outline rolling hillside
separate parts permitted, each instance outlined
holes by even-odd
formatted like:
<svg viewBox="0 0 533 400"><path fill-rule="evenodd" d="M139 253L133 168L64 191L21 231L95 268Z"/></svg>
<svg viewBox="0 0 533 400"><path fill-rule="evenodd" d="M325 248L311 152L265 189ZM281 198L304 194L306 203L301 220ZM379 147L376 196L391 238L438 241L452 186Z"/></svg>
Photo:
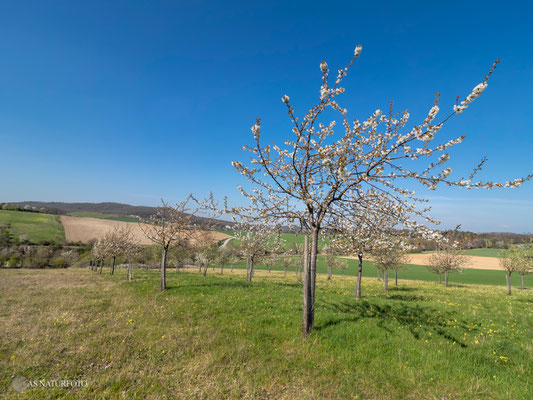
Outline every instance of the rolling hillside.
<svg viewBox="0 0 533 400"><path fill-rule="evenodd" d="M65 239L64 229L60 221L59 216L47 214L15 211L8 211L0 210L0 225L10 225L10 231L20 239L29 241L33 243L51 242L59 244L63 243Z"/></svg>

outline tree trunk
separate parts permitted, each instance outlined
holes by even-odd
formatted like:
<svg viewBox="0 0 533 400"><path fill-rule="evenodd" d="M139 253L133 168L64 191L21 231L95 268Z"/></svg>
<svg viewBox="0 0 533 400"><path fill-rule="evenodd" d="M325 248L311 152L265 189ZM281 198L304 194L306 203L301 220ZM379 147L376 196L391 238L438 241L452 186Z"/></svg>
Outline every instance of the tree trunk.
<svg viewBox="0 0 533 400"><path fill-rule="evenodd" d="M383 272L384 282L384 291L387 292L388 292L388 271L386 268Z"/></svg>
<svg viewBox="0 0 533 400"><path fill-rule="evenodd" d="M284 269L284 277L286 277L287 273L287 266L285 266Z"/></svg>
<svg viewBox="0 0 533 400"><path fill-rule="evenodd" d="M310 238L306 235L304 239L304 285L303 308L303 327L302 331L305 336L309 335L313 328L314 324L314 309L315 295L316 273L317 251L319 229L313 228L310 233Z"/></svg>
<svg viewBox="0 0 533 400"><path fill-rule="evenodd" d="M316 274L316 270L318 250L318 230L312 232L309 252L310 254L309 263L310 261L311 283L312 292L313 315L313 326L314 324L314 306L315 302Z"/></svg>
<svg viewBox="0 0 533 400"><path fill-rule="evenodd" d="M103 271L104 259L101 259L100 263L99 274L102 274Z"/></svg>
<svg viewBox="0 0 533 400"><path fill-rule="evenodd" d="M127 273L127 280L130 281L132 280L131 267L131 262L132 261L128 262Z"/></svg>
<svg viewBox="0 0 533 400"><path fill-rule="evenodd" d="M231 271L230 271L232 274L234 266L232 263L231 267Z"/></svg>
<svg viewBox="0 0 533 400"><path fill-rule="evenodd" d="M308 335L312 327L312 314L313 310L311 302L312 302L311 289L310 277L309 258L309 236L305 234L304 238L303 259L303 328L302 326L303 334Z"/></svg>
<svg viewBox="0 0 533 400"><path fill-rule="evenodd" d="M113 256L112 259L112 264L110 272L110 275L114 275L114 271L115 267L116 256Z"/></svg>
<svg viewBox="0 0 533 400"><path fill-rule="evenodd" d="M253 277L254 269L254 262L253 258L251 258L249 264L248 282L251 282Z"/></svg>
<svg viewBox="0 0 533 400"><path fill-rule="evenodd" d="M205 267L203 271L203 276L205 277L207 275L207 271L209 266L208 263L205 265Z"/></svg>
<svg viewBox="0 0 533 400"><path fill-rule="evenodd" d="M161 273L160 286L160 290L162 291L166 290L166 269L167 255L168 249L167 247L163 247L161 264L160 269Z"/></svg>
<svg viewBox="0 0 533 400"><path fill-rule="evenodd" d="M202 271L202 265L200 262L199 267L199 273L203 272Z"/></svg>
<svg viewBox="0 0 533 400"><path fill-rule="evenodd" d="M361 296L361 286L362 278L363 258L363 253L359 251L358 256L358 261L359 259L358 268L357 280L356 289L356 300L360 300Z"/></svg>
<svg viewBox="0 0 533 400"><path fill-rule="evenodd" d="M221 269L220 273L223 274L223 270L224 266L222 265L221 264Z"/></svg>
<svg viewBox="0 0 533 400"><path fill-rule="evenodd" d="M441 273L438 273L438 283L441 284L442 283L441 280Z"/></svg>
<svg viewBox="0 0 533 400"><path fill-rule="evenodd" d="M448 287L448 271L445 271L445 287Z"/></svg>
<svg viewBox="0 0 533 400"><path fill-rule="evenodd" d="M331 280L332 276L332 269L331 265L328 264L328 275L327 279L330 280Z"/></svg>
<svg viewBox="0 0 533 400"><path fill-rule="evenodd" d="M506 274L507 288L507 295L512 295L511 280L511 271L510 271Z"/></svg>
<svg viewBox="0 0 533 400"><path fill-rule="evenodd" d="M521 273L521 290L524 290L525 289L524 282L524 273Z"/></svg>
<svg viewBox="0 0 533 400"><path fill-rule="evenodd" d="M302 255L302 259L300 263L298 263L296 270L297 277L298 279L298 283L302 284L302 274L303 266L305 262L305 255Z"/></svg>
<svg viewBox="0 0 533 400"><path fill-rule="evenodd" d="M248 257L246 260L246 280L249 281L250 267L250 260Z"/></svg>
<svg viewBox="0 0 533 400"><path fill-rule="evenodd" d="M395 273L395 286L398 286L398 271L396 268Z"/></svg>
<svg viewBox="0 0 533 400"><path fill-rule="evenodd" d="M378 281L381 281L381 272L378 268L377 270L377 277Z"/></svg>

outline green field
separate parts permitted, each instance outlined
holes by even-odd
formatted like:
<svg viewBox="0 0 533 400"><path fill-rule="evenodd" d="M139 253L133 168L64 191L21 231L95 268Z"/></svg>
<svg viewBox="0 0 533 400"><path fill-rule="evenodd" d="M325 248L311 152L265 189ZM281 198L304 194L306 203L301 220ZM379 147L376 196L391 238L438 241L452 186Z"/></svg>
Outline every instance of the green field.
<svg viewBox="0 0 533 400"><path fill-rule="evenodd" d="M76 212L68 214L75 217L97 218L113 220L125 222L140 222L139 218L131 216L120 215L116 214L110 214L95 212Z"/></svg>
<svg viewBox="0 0 533 400"><path fill-rule="evenodd" d="M288 233L283 233L282 232L281 237L284 241L285 247L286 249L290 249L294 243L299 246L302 246L304 242L304 235L300 234ZM235 231L231 230L220 230L220 232L233 236L235 235ZM323 240L320 240L319 245L319 249L323 248L324 244ZM238 241L235 242L238 243Z"/></svg>
<svg viewBox="0 0 533 400"><path fill-rule="evenodd" d="M499 257L501 250L502 249L483 248L481 249L474 249L464 250L465 254L472 256L491 257Z"/></svg>
<svg viewBox="0 0 533 400"><path fill-rule="evenodd" d="M506 283L504 271L490 270L481 270L467 269L460 273L453 273L449 275L449 280L451 284L472 284L493 285L502 286L502 290ZM427 267L416 265L404 265L398 274L400 279L425 281L434 282L438 280L438 276L430 271ZM363 261L363 277L377 277L377 270L373 265L371 261ZM357 273L357 264L356 260L348 260L348 267L344 272L344 276L355 276ZM318 256L317 267L318 274L327 274L327 265L323 256ZM512 276L513 285L520 286L520 275L515 273ZM525 284L533 284L533 275L527 275L525 278ZM265 265L259 264L255 267L261 271L266 269ZM280 265L272 267L272 270L282 271L283 267ZM236 267L241 269L245 268L245 262L243 261ZM391 281L394 277L394 271L389 271L389 278ZM342 275L341 271L337 270L333 270L333 275ZM291 268L290 273L295 274L295 269Z"/></svg>
<svg viewBox="0 0 533 400"><path fill-rule="evenodd" d="M355 301L353 295L354 278L338 278L328 282L321 276L317 283L316 328L307 340L300 338L301 288L294 276L283 277L278 273L259 272L254 281L247 284L242 271L202 276L194 272L168 272L168 291L159 293L158 271L134 271L134 282L126 282L122 268L112 277L78 269L63 270L1 270L0 282L0 396L25 399L69 398L74 399L102 398L159 399L163 398L232 399L533 399L531 375L533 368L533 307L533 290L518 291L510 297L487 286L442 287L434 283L401 281L401 286L385 294L376 279L366 279L363 284L363 299ZM33 380L81 377L89 384L82 389L36 388L17 393L10 386L14 375Z"/></svg>
<svg viewBox="0 0 533 400"><path fill-rule="evenodd" d="M36 243L47 241L62 244L65 240L65 236L63 227L60 221L59 216L55 215L39 213L0 210L0 225L11 224L10 231L21 239L25 239L31 242Z"/></svg>

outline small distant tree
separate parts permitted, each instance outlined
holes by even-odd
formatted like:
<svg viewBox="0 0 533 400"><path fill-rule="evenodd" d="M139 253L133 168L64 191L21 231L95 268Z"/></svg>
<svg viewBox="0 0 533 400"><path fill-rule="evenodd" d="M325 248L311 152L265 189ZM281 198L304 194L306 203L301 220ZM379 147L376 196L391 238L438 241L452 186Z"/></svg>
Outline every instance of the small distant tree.
<svg viewBox="0 0 533 400"><path fill-rule="evenodd" d="M405 254L405 245L402 243L394 242L392 239L387 246L383 246L374 250L372 254L373 256L374 264L378 270L383 272L384 290L388 292L388 270L395 270L395 286L398 286L397 276L398 278L398 270L409 261L409 257Z"/></svg>
<svg viewBox="0 0 533 400"><path fill-rule="evenodd" d="M160 271L161 275L160 282L160 291L166 290L166 277L167 255L171 246L181 242L187 242L190 238L193 227L191 221L194 213L189 210L188 205L191 195L183 201L172 206L162 200L162 206L158 207L155 213L147 219L142 220L139 226L147 238L160 247L161 251L161 262Z"/></svg>
<svg viewBox="0 0 533 400"><path fill-rule="evenodd" d="M346 259L338 259L336 268L341 271L342 276L346 275L345 274L345 271L348 267L348 260Z"/></svg>
<svg viewBox="0 0 533 400"><path fill-rule="evenodd" d="M524 279L525 275L529 274L529 273L533 272L533 245L524 245L518 249L519 265L520 269L519 271L521 278L521 290L525 290Z"/></svg>
<svg viewBox="0 0 533 400"><path fill-rule="evenodd" d="M220 266L220 273L223 274L224 272L224 267L230 265L231 262L233 258L233 249L230 247L226 246L226 247L217 249L216 261Z"/></svg>
<svg viewBox="0 0 533 400"><path fill-rule="evenodd" d="M248 222L240 222L235 228L235 237L240 243L240 250L247 262L247 280L251 282L254 274L255 265L261 260L263 260L273 253L280 252L283 246L279 227L275 226L270 226L262 224L255 224Z"/></svg>
<svg viewBox="0 0 533 400"><path fill-rule="evenodd" d="M300 265L299 258L289 254L290 255L285 255L279 258L281 264L283 268L284 274L285 277L287 273L287 272L290 267L296 267L297 264Z"/></svg>
<svg viewBox="0 0 533 400"><path fill-rule="evenodd" d="M96 240L91 250L91 256L93 259L94 270L96 270L100 275L102 272L105 258L107 257L107 251L106 244L102 237Z"/></svg>
<svg viewBox="0 0 533 400"><path fill-rule="evenodd" d="M106 257L111 257L112 259L110 275L114 275L115 266L117 257L126 257L131 249L134 245L134 238L130 226L126 225L116 225L113 229L106 233L102 239Z"/></svg>
<svg viewBox="0 0 533 400"><path fill-rule="evenodd" d="M176 246L172 247L169 253L170 255L169 257L176 266L176 272L180 272L180 269L184 268L187 263L191 263L194 256L192 247L189 242L183 241Z"/></svg>
<svg viewBox="0 0 533 400"><path fill-rule="evenodd" d="M267 268L268 272L270 273L273 267L278 264L279 260L279 258L275 256L268 256L270 257L266 257L263 261L264 264Z"/></svg>
<svg viewBox="0 0 533 400"><path fill-rule="evenodd" d="M449 273L460 272L470 263L470 259L468 256L464 255L462 251L458 249L455 243L449 243L443 245L441 250L432 254L429 258L429 264L438 270L443 272L445 276L445 286L448 287L449 278L448 280Z"/></svg>
<svg viewBox="0 0 533 400"><path fill-rule="evenodd" d="M500 251L499 260L500 266L504 269L506 273L507 295L512 295L512 280L511 280L513 272L521 272L522 268L523 268L522 264L523 260L521 258L517 248L513 248L509 249Z"/></svg>
<svg viewBox="0 0 533 400"><path fill-rule="evenodd" d="M444 268L440 265L429 265L425 267L438 276L438 283L441 284L442 282L442 281L441 277L444 272Z"/></svg>
<svg viewBox="0 0 533 400"><path fill-rule="evenodd" d="M195 258L199 265L199 272L202 272L203 267L203 275L206 276L208 268L211 264L213 267L219 255L219 248L214 231L209 230L209 227L204 225L201 229L197 229L194 233L190 242L194 252Z"/></svg>
<svg viewBox="0 0 533 400"><path fill-rule="evenodd" d="M335 268L336 269L342 270L343 274L345 273L341 267L341 261L334 252L332 252L328 251L325 256L325 260L328 268L328 274L327 279L330 280L332 279L332 272Z"/></svg>

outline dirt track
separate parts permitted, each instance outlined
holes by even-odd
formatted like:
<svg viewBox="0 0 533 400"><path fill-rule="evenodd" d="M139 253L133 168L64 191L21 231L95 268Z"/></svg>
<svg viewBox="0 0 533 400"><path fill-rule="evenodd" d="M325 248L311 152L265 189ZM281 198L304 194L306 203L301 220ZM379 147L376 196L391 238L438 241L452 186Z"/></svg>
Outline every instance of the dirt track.
<svg viewBox="0 0 533 400"><path fill-rule="evenodd" d="M464 268L471 269L500 270L502 269L499 263L499 259L494 257L490 257L468 256L469 260L469 264ZM431 255L430 253L425 253L423 254L409 254L410 260L408 264L416 265L420 265L424 266L429 265L429 259ZM348 257L351 258L356 258L354 257Z"/></svg>
<svg viewBox="0 0 533 400"><path fill-rule="evenodd" d="M107 232L111 230L116 226L129 226L135 239L138 244L147 245L153 244L143 233L138 223L109 220L103 219L66 216L61 216L61 221L64 227L66 240L69 242L82 242L86 243L104 236ZM214 238L216 240L222 240L230 237L229 235L218 232L213 232Z"/></svg>

